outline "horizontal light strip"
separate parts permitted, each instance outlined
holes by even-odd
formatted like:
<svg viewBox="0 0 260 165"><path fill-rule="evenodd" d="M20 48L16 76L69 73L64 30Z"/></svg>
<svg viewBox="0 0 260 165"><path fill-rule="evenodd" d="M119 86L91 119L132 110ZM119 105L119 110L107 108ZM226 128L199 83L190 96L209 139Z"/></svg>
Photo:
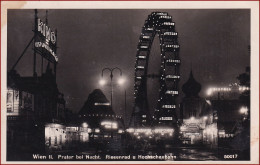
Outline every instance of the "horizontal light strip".
<svg viewBox="0 0 260 165"><path fill-rule="evenodd" d="M179 77L181 76L171 75L167 75L166 78L177 79L181 78Z"/></svg>
<svg viewBox="0 0 260 165"><path fill-rule="evenodd" d="M162 108L167 108L172 109L176 108L176 105L163 105Z"/></svg>
<svg viewBox="0 0 260 165"><path fill-rule="evenodd" d="M177 95L178 93L178 91L167 90L165 94L170 94Z"/></svg>

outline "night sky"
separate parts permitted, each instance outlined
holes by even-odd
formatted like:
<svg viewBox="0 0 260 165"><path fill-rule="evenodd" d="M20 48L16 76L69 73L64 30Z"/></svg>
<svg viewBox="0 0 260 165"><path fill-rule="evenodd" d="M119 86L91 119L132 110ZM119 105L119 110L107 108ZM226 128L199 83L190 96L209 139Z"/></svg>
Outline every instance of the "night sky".
<svg viewBox="0 0 260 165"><path fill-rule="evenodd" d="M126 84L122 86L116 86L113 101L114 110L118 115L122 115L124 110L124 89L127 93L127 115L131 115L133 104L134 66L137 46L141 29L147 16L154 11L168 12L172 16L173 20L176 24L176 30L179 35L181 66L181 80L179 85L182 94L181 85L187 81L191 68L192 68L195 79L202 84L201 97L205 96L207 87L212 86L226 86L231 83L237 82L236 78L239 74L244 72L246 66L250 66L250 56L248 52L248 45L250 45L250 10L246 9L229 9L225 10L221 9L214 9L208 10L204 9L152 10L121 10L117 9L111 10L89 10L48 10L48 16L49 26L53 29L57 28L58 32L58 50L57 52L59 59L57 71L57 82L60 92L64 93L67 103L67 107L76 112L80 110L89 95L94 89L98 88L102 89L110 101L110 86L100 87L98 82L101 77L102 68L107 67L118 67L122 69L123 75L127 80ZM30 40L33 36L32 30L34 26L34 10L8 10L8 41L7 69L10 70L12 66L18 58ZM32 76L33 64L33 51L31 46L26 53L16 68L21 76ZM158 73L160 64L159 60L159 41L157 37L153 44L149 65L148 73ZM155 97L149 97L149 103L155 102L158 92L159 87L157 79L151 79L148 84L149 95ZM39 10L39 17L45 21L45 10ZM41 75L40 68L40 55L37 56L38 68L38 75ZM119 77L119 73L114 72L114 81ZM109 72L103 75L109 80ZM181 93L179 101L183 96ZM47 61L43 64L47 65Z"/></svg>

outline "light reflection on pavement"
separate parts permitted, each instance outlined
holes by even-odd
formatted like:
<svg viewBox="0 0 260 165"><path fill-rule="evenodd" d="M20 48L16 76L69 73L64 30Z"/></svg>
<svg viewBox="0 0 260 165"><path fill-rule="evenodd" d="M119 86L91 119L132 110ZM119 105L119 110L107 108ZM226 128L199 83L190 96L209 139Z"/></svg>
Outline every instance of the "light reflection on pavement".
<svg viewBox="0 0 260 165"><path fill-rule="evenodd" d="M199 149L190 148L188 149L180 149L179 155L179 159L182 160L191 160L195 161L194 160L198 161L203 160L218 160L217 154L213 152L208 150L208 151L203 150Z"/></svg>

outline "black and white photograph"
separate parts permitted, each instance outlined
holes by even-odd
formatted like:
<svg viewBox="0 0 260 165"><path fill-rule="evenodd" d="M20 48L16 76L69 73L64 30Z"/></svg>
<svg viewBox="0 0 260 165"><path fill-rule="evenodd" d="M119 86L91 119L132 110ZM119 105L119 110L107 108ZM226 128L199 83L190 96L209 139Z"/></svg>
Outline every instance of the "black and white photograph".
<svg viewBox="0 0 260 165"><path fill-rule="evenodd" d="M106 162L116 161L120 162L177 161L184 161L188 163L194 161L221 161L225 163L236 161L252 161L252 155L252 114L259 110L252 108L251 82L252 68L251 37L252 13L250 8L175 8L171 5L167 8L116 8L60 8L45 8L7 9L6 65L5 75L6 81L4 94L6 98L4 112L5 126L6 161L17 163L25 161L33 162L54 161L93 162L97 161Z"/></svg>

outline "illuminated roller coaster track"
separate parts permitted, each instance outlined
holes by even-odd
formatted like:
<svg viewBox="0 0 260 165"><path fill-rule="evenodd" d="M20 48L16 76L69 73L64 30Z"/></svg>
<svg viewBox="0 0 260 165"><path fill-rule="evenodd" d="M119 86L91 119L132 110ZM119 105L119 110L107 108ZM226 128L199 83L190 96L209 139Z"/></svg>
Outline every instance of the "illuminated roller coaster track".
<svg viewBox="0 0 260 165"><path fill-rule="evenodd" d="M135 103L133 112L130 121L129 127L139 127L157 125L163 125L172 126L172 124L176 124L178 120L176 113L176 105L175 101L178 94L178 83L180 78L179 69L180 62L179 55L179 50L180 46L177 40L178 34L175 30L175 24L172 20L172 17L165 12L152 12L148 17L142 29L137 49L135 68L135 78L134 91ZM152 75L147 74L149 57L151 48L154 38L158 34L160 43L161 57L161 61L160 74L158 75L150 74ZM147 95L147 82L148 78L159 78L160 83L159 96L153 119L150 115L148 102Z"/></svg>

